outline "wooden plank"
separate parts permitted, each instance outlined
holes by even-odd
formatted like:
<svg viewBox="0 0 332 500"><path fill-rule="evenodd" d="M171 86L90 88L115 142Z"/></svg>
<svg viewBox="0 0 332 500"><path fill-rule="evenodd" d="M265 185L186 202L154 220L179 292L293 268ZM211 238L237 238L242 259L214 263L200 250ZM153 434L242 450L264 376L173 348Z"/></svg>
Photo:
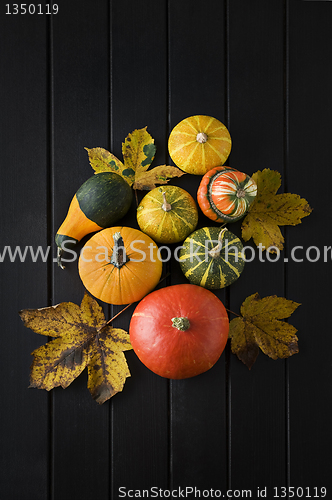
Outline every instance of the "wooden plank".
<svg viewBox="0 0 332 500"><path fill-rule="evenodd" d="M283 4L279 0L246 2L236 0L229 2L229 44L230 126L233 143L230 165L249 174L267 168L279 171L284 176L284 162L283 47L284 38L283 23ZM273 361L261 353L250 372L233 354L230 362L231 398L231 409L230 428L231 438L230 461L231 472L230 489L251 490L254 498L258 488L267 488L270 496L272 487L286 483L286 381L284 360ZM239 314L240 306L246 297L257 292L262 297L272 295L284 296L284 282L283 253L277 262L268 262L265 252L261 255L251 240L246 244L255 250L253 262L248 262L240 278L230 289L230 309ZM241 235L240 223L234 225L234 231ZM246 253L251 259L251 249Z"/></svg>
<svg viewBox="0 0 332 500"><path fill-rule="evenodd" d="M330 165L331 151L330 133L332 126L332 115L329 103L332 83L331 58L332 43L331 38L331 28L332 4L328 2L289 2L289 166L287 178L289 191L296 193L307 199L314 210L300 225L288 230L288 253L289 257L287 287L289 296L302 304L294 317L294 323L298 330L300 352L289 364L290 372L291 486L307 488L306 494L324 496L320 488L327 488L327 497L332 486L328 459L332 445L330 427L331 406L330 361L331 338L329 334L330 289L331 269L331 253L329 249L324 262L324 248L332 246L329 233L330 219L328 208L328 198L324 197L332 177Z"/></svg>
<svg viewBox="0 0 332 500"><path fill-rule="evenodd" d="M113 2L111 13L111 45L112 49L111 68L112 95L111 108L111 126L112 150L118 158L122 158L121 145L128 133L147 126L147 130L155 140L157 151L152 166L165 164L167 155L165 140L167 132L167 44L166 1L147 0L143 2L128 1L125 10L121 2ZM169 437L168 430L168 382L149 371L138 359L134 352L129 352L127 356L132 376L127 382L124 392L114 399L112 407L112 498L117 498L121 487L126 491L148 489L154 486L165 489L168 484ZM119 317L114 324L128 331L130 318L134 308L133 305L130 310ZM136 218L136 203L124 219L126 225L139 229ZM147 192L138 193L139 200Z"/></svg>
<svg viewBox="0 0 332 500"><path fill-rule="evenodd" d="M48 119L47 70L47 16L6 15L3 3L0 21L2 48L0 54L1 162L0 202L2 217L0 237L0 250L2 257L0 265L2 356L1 367L2 393L0 418L1 438L1 495L8 500L21 499L28 490L31 499L44 500L48 494L48 427L49 423L48 396L44 391L28 390L31 359L30 353L43 343L44 339L24 327L18 315L20 309L48 306L48 264L39 257L34 263L29 250L20 261L18 253L10 259L9 251L21 250L24 256L26 246L31 246L34 253L40 247L46 254L48 239L47 229L48 197L47 183L48 175ZM8 245L7 256L3 253Z"/></svg>
<svg viewBox="0 0 332 500"><path fill-rule="evenodd" d="M109 147L109 6L106 0L96 3L91 0L81 1L76 0L60 4L61 13L54 17L52 45L53 69L53 116L54 134L53 138L54 158L54 229L55 233L66 215L70 201L81 184L94 174L84 147ZM99 406L92 398L87 388L87 370L65 390L59 389L53 390L52 409L53 415L52 440L52 493L54 500L62 498L74 498L89 499L96 497L103 499L109 498L109 476L110 404ZM66 263L66 270L61 270L55 266L53 279L54 303L69 301L80 304L84 293L84 288L79 277L76 262ZM84 241L77 248L78 252Z"/></svg>
<svg viewBox="0 0 332 500"><path fill-rule="evenodd" d="M169 50L170 86L169 90L170 114L170 130L180 121L188 116L200 114L214 116L227 125L226 63L224 2L206 2L200 7L187 0L179 2L170 0L169 5ZM194 486L201 491L212 488L222 491L226 490L227 476L226 392L225 353L215 366L207 372L192 379L171 382L171 483L173 488L184 488ZM188 174L171 183L184 187L196 199L197 190L201 177ZM183 283L187 282L180 270L178 263L172 262L171 284ZM199 227L215 225L210 220L200 214ZM221 291L216 294L225 304L225 293Z"/></svg>

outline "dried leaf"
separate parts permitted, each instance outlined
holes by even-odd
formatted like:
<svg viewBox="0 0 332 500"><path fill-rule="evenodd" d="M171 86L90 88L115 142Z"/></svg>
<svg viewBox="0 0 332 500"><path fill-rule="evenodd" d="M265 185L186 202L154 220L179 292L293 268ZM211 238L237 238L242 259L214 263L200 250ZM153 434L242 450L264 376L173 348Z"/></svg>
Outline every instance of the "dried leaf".
<svg viewBox="0 0 332 500"><path fill-rule="evenodd" d="M125 168L124 164L115 156L111 153L104 149L100 147L96 147L91 149L85 148L88 153L90 163L92 167L95 171L95 173L108 172L114 172L120 175L123 175L123 171Z"/></svg>
<svg viewBox="0 0 332 500"><path fill-rule="evenodd" d="M123 163L111 153L102 148L95 148L91 149L85 148L88 152L90 164L96 173L108 171L116 172L124 178L133 189L146 190L150 190L156 187L156 184L166 184L170 178L182 176L185 173L176 167L168 166L164 165L148 170L155 156L156 148L154 144L154 140L145 128L135 130L126 137L125 141L122 145Z"/></svg>
<svg viewBox="0 0 332 500"><path fill-rule="evenodd" d="M230 323L230 327L229 336L231 340L231 351L250 369L254 363L259 353L259 348L267 355L273 359L286 358L298 352L296 329L293 325L281 320L289 317L296 309L300 304L282 297L271 296L261 299L257 293L246 298L241 307L241 313L242 317L235 318Z"/></svg>
<svg viewBox="0 0 332 500"><path fill-rule="evenodd" d="M135 176L135 182L133 186L134 189L145 190L150 190L155 188L157 184L166 184L170 178L183 176L184 172L175 167L163 165L164 166L157 166L150 170L144 172Z"/></svg>
<svg viewBox="0 0 332 500"><path fill-rule="evenodd" d="M55 306L38 309L28 309L20 311L20 316L25 326L39 334L54 337L51 341L35 350L32 354L34 358L31 368L30 379L30 387L49 390L59 386L66 389L73 381L88 366L88 387L92 396L100 405L118 392L122 390L126 379L130 374L123 351L132 349L128 333L121 329L114 328L107 324L102 309L94 299L85 293L80 306L70 302L65 302Z"/></svg>
<svg viewBox="0 0 332 500"><path fill-rule="evenodd" d="M272 253L276 253L276 249L283 250L284 239L280 230L279 226L300 224L302 218L309 215L312 210L306 200L295 194L288 193L276 194L281 184L281 177L279 172L268 169L262 171L258 171L251 176L257 184L257 196L242 224L242 237L246 242L252 237L257 247L261 244L263 249L268 249Z"/></svg>
<svg viewBox="0 0 332 500"><path fill-rule="evenodd" d="M131 177L131 184L134 183L136 176L140 175L148 169L154 158L156 150L153 139L147 131L146 128L136 130L127 136L122 146L122 150L125 166L128 171L127 175Z"/></svg>

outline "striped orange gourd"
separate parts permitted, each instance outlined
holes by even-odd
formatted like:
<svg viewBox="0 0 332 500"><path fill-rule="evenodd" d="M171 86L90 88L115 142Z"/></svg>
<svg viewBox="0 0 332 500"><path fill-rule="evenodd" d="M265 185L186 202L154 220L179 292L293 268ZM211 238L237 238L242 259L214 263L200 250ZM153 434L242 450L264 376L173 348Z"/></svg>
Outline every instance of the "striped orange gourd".
<svg viewBox="0 0 332 500"><path fill-rule="evenodd" d="M211 169L217 166L224 164L230 153L232 144L230 134L225 125L215 118L204 115L194 115L183 120L174 127L170 134L168 144L169 153L173 161L179 168L188 173L198 175L203 175Z"/></svg>
<svg viewBox="0 0 332 500"><path fill-rule="evenodd" d="M220 166L212 169L203 176L197 194L197 201L203 213L212 220L219 222L235 222L244 216L257 194L257 186L254 180L246 174L235 169Z"/></svg>

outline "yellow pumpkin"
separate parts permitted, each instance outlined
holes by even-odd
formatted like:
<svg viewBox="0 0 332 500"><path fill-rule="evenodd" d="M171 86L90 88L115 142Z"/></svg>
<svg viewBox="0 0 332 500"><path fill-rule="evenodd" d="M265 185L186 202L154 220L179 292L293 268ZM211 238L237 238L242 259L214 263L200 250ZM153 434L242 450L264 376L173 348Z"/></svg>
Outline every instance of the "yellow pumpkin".
<svg viewBox="0 0 332 500"><path fill-rule="evenodd" d="M158 243L165 243L169 244L183 241L187 236L193 232L196 227L198 220L198 212L196 204L193 198L188 192L181 188L176 186L167 185L155 188L145 195L137 209L137 219L140 229Z"/></svg>
<svg viewBox="0 0 332 500"><path fill-rule="evenodd" d="M225 125L215 118L204 115L194 115L183 120L174 127L170 134L168 144L169 153L173 161L179 168L188 173L198 175L203 175L214 167L223 165L227 159L230 153L232 144L230 134Z"/></svg>
<svg viewBox="0 0 332 500"><path fill-rule="evenodd" d="M104 302L117 305L129 304L138 301L155 288L159 281L162 273L162 265L157 246L149 236L136 229L125 227L112 227L99 232L89 239L83 248L79 260L79 275L86 289L94 296Z"/></svg>

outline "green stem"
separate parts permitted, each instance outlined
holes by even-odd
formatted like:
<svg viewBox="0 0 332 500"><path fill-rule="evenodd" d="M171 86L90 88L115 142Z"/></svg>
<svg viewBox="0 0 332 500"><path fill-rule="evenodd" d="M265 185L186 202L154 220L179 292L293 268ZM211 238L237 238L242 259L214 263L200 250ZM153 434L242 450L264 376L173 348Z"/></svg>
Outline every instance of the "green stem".
<svg viewBox="0 0 332 500"><path fill-rule="evenodd" d="M181 331L185 331L190 328L190 323L187 317L175 317L173 318L172 319L172 325L175 329L176 328Z"/></svg>

